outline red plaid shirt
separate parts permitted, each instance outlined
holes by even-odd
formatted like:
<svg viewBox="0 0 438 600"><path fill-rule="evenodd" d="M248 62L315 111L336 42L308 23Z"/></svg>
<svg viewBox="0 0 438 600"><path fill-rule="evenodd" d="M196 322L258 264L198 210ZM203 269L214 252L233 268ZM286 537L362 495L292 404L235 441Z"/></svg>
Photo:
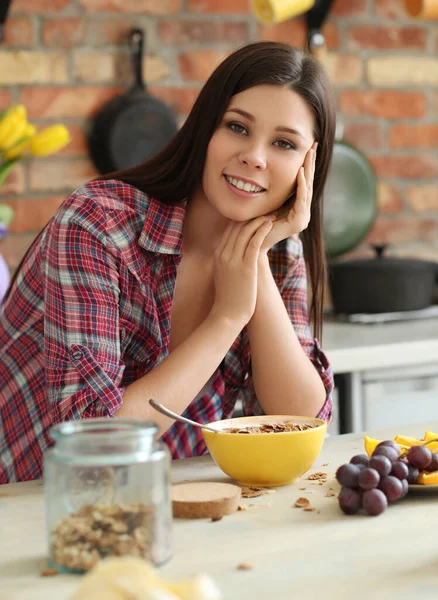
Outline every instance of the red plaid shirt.
<svg viewBox="0 0 438 600"><path fill-rule="evenodd" d="M88 183L69 196L52 219L26 259L11 294L0 315L0 483L33 479L42 476L43 452L53 443L49 435L50 427L57 422L92 417L112 416L122 404L124 388L150 371L168 355L171 306L177 267L181 259L182 231L185 209L183 205L167 206L149 197L132 186L112 180ZM291 239L270 252L272 271L302 346L318 370L325 385L327 396L319 416L328 420L331 414L332 371L316 340L311 337L306 309L306 275L301 243ZM250 371L250 350L247 335L244 329L226 355L213 377L209 389L189 405L183 414L197 421L207 422L231 417L237 398L242 397L245 414L261 414L262 410L255 396ZM175 458L204 454L206 450L200 429L175 422L162 438Z"/></svg>

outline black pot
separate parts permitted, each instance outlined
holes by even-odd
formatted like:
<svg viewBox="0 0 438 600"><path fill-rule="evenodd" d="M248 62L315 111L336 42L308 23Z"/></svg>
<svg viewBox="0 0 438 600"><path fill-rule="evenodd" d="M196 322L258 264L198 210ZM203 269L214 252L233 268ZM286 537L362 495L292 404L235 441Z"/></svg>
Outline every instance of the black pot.
<svg viewBox="0 0 438 600"><path fill-rule="evenodd" d="M435 288L438 274L438 264L430 261L398 258L389 258L383 257L384 247L375 247L378 255L375 259L360 259L329 263L329 284L334 312L340 314L379 313L420 310L433 304Z"/></svg>

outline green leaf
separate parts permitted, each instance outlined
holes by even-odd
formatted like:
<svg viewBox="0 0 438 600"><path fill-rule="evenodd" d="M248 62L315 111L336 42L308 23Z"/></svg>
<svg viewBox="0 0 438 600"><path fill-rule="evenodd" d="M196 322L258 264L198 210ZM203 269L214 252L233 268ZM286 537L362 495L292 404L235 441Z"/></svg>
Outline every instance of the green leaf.
<svg viewBox="0 0 438 600"><path fill-rule="evenodd" d="M8 227L13 218L14 214L13 210L7 205L4 204L0 204L0 222L1 222L7 227Z"/></svg>
<svg viewBox="0 0 438 600"><path fill-rule="evenodd" d="M16 158L6 162L1 165L0 166L0 187L1 187L12 169L18 161L20 159Z"/></svg>
<svg viewBox="0 0 438 600"><path fill-rule="evenodd" d="M10 109L9 107L8 109L6 109L0 112L0 121L3 118Z"/></svg>

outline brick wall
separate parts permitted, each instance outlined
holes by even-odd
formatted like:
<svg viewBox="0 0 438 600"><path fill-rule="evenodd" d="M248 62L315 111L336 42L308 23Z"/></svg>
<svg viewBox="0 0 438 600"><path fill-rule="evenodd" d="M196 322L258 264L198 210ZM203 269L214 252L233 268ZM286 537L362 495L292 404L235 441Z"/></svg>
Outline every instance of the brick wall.
<svg viewBox="0 0 438 600"><path fill-rule="evenodd" d="M272 39L302 46L306 37L303 21L296 19L274 26L260 26L249 11L249 0L13 0L7 26L7 39L0 47L0 110L12 102L25 102L31 120L41 126L60 121L69 126L73 142L56 156L20 163L3 186L0 201L9 203L16 212L10 234L0 243L0 250L13 270L38 230L46 223L65 196L76 187L97 175L87 157L85 135L90 119L106 101L127 88L131 80L125 34L132 25L144 27L147 37L147 55L145 73L152 92L171 104L182 121L189 110L203 82L212 70L231 50L249 40ZM404 14L402 0L336 0L325 34L331 52L330 68L338 99L339 112L345 124L345 137L364 151L372 162L379 178L379 217L367 241L394 244L394 253L438 258L438 34L436 22L413 21Z"/></svg>

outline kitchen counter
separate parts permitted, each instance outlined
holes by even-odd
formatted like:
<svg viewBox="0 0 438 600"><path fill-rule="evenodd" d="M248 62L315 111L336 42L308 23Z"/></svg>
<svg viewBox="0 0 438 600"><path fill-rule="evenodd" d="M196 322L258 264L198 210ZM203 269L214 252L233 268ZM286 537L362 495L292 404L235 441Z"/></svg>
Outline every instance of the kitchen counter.
<svg viewBox="0 0 438 600"><path fill-rule="evenodd" d="M356 453L363 452L363 435L350 433L326 440L323 450L311 471L326 471L329 479L322 485L306 480L307 474L297 483L276 489L275 493L241 501L249 508L228 516L217 522L206 520L174 520L174 556L161 570L163 576L170 579L205 571L214 577L224 594L224 600L290 600L294 598L319 599L396 600L436 600L438 585L438 552L433 525L438 519L438 495L430 490L420 495L410 494L378 517L343 515L335 498L326 495L340 489L334 478L336 468ZM39 574L46 566L46 544L43 504L43 486L40 481L0 486L0 598L6 600L66 600L78 584L79 576L63 575L42 578ZM229 481L208 457L173 462L172 481L195 480ZM414 426L404 427L402 433L422 437L426 429L438 431L438 420ZM292 506L299 496L308 497L316 511L308 512ZM371 434L384 440L402 432L392 429ZM244 571L236 569L239 563L249 563L254 569Z"/></svg>
<svg viewBox="0 0 438 600"><path fill-rule="evenodd" d="M336 322L327 319L324 323L322 346L328 357L335 374L386 368L419 365L429 363L438 363L438 317L414 321L379 324L355 324Z"/></svg>
<svg viewBox="0 0 438 600"><path fill-rule="evenodd" d="M437 417L436 400L438 396L438 318L379 324L356 324L339 322L329 318L324 321L322 346L331 364L336 377L337 393L334 397L335 424L331 426L331 432L357 432L394 425L398 426Z"/></svg>

